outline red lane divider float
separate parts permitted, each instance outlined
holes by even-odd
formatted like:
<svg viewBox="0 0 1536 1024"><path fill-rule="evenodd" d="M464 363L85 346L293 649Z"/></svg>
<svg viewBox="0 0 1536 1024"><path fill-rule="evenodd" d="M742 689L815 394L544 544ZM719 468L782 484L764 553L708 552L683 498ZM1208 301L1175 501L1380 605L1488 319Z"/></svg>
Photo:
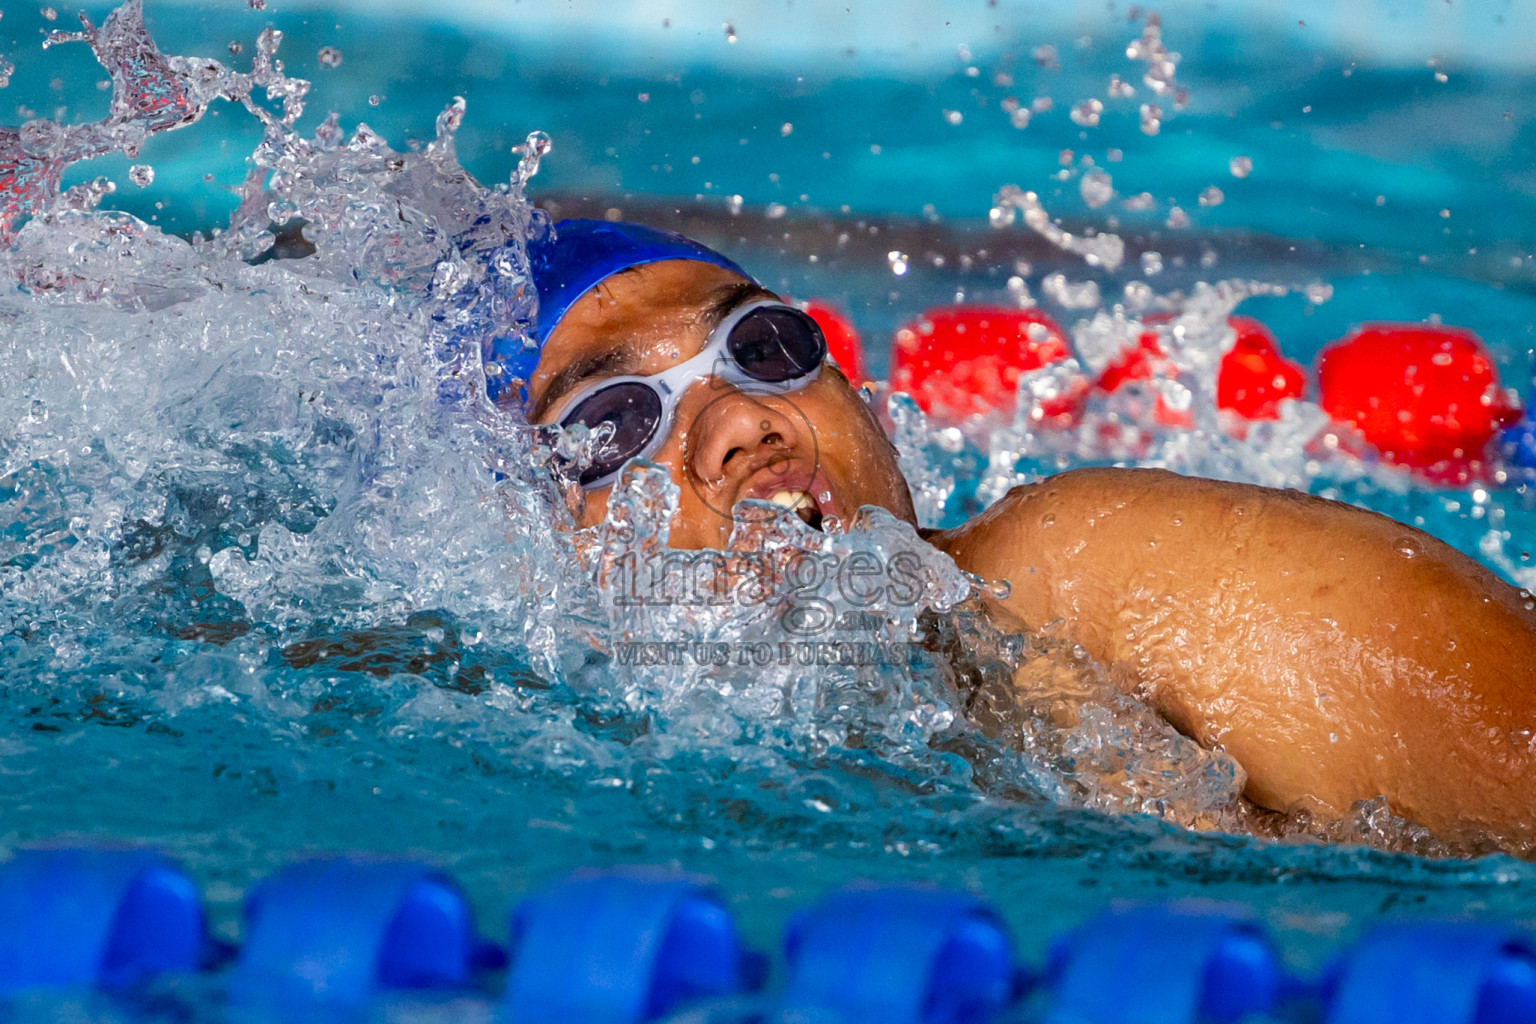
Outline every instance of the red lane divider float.
<svg viewBox="0 0 1536 1024"><path fill-rule="evenodd" d="M1517 421L1522 413L1518 403L1500 387L1494 363L1479 338L1467 329L1433 325L1379 323L1361 326L1321 352L1318 370L1319 404L1335 420L1353 425L1389 461L1415 469L1435 479L1464 483L1481 477L1487 447L1498 430Z"/></svg>
<svg viewBox="0 0 1536 1024"><path fill-rule="evenodd" d="M1042 311L973 306L933 309L897 332L891 380L893 389L909 392L925 411L948 419L1012 408L1020 375L1068 357L1064 331ZM1268 328L1250 317L1234 316L1228 320L1238 335L1231 350L1223 357L1218 378L1218 405L1248 419L1277 419L1279 400L1300 397L1306 384L1302 366L1284 358ZM1072 417L1091 389L1108 394L1130 382L1176 373L1155 330L1145 330L1137 342L1114 357L1099 376L1045 410L1049 418ZM1190 426L1193 419L1159 401L1155 415L1164 426ZM1153 314L1144 321L1149 327L1172 320L1172 314Z"/></svg>
<svg viewBox="0 0 1536 1024"><path fill-rule="evenodd" d="M803 305L805 311L820 327L827 341L829 354L853 386L857 387L866 380L862 346L856 330L846 315L839 308L820 300L811 300Z"/></svg>
<svg viewBox="0 0 1536 1024"><path fill-rule="evenodd" d="M949 420L1012 408L1021 375L1068 357L1070 352L1063 330L1039 310L981 306L935 308L897 331L892 359L891 388L909 393L925 412Z"/></svg>
<svg viewBox="0 0 1536 1024"><path fill-rule="evenodd" d="M1494 362L1478 336L1467 329L1435 325L1378 323L1361 326L1322 351L1318 367L1318 403L1336 422L1353 427L1383 458L1436 482L1461 484L1487 478L1488 447L1500 430L1517 422L1523 411L1512 393L1500 387ZM927 414L951 422L1014 408L1020 376L1070 357L1070 349L1062 327L1041 311L976 305L934 308L896 331L890 381L892 389L910 394ZM1230 316L1235 339L1221 360L1217 380L1217 406L1236 415L1235 431L1243 431L1242 421L1277 420L1282 400L1302 398L1308 382L1303 366L1284 356L1272 332L1254 317ZM1130 383L1177 374L1155 327L1173 320L1172 312L1147 315L1136 343L1119 352L1096 377L1083 376L1057 398L1042 405L1043 427L1067 428L1075 424L1088 397L1110 393ZM858 335L846 316L829 304L813 300L805 307L825 332L832 357L856 385L864 380L864 359ZM1193 426L1193 417L1186 411L1174 410L1159 396L1152 414L1163 427Z"/></svg>
<svg viewBox="0 0 1536 1024"><path fill-rule="evenodd" d="M1301 398L1306 388L1306 374L1301 365L1283 356L1274 336L1265 325L1249 316L1230 316L1228 322L1236 332L1236 340L1221 362L1217 383L1217 401L1220 408L1228 409L1249 420L1275 420L1280 418L1279 407L1280 400Z"/></svg>
<svg viewBox="0 0 1536 1024"><path fill-rule="evenodd" d="M1246 316L1230 316L1227 322L1237 335L1220 362L1217 379L1217 406L1249 421L1279 419L1279 401L1303 396L1306 380L1302 366L1284 357L1273 335L1263 323ZM1167 358L1156 330L1145 330L1140 334L1137 345L1123 350L1101 373L1093 386L1101 392L1113 392L1128 382L1151 379L1154 375L1176 377L1176 368ZM1159 397L1153 411L1160 425L1193 427L1193 417L1186 411L1174 410ZM1173 313L1157 313L1146 316L1142 322L1150 327L1172 321Z"/></svg>

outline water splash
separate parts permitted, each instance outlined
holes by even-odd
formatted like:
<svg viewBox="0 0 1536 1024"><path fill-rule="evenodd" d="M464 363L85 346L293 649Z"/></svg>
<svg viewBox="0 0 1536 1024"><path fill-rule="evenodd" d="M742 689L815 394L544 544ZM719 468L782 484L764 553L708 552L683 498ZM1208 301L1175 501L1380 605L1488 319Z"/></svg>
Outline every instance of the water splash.
<svg viewBox="0 0 1536 1024"><path fill-rule="evenodd" d="M127 0L98 28L82 13L82 32L51 31L43 45L85 41L110 76L112 94L107 117L97 122L69 125L37 118L16 128L0 127L0 242L10 241L20 223L31 215L62 209L92 210L103 194L99 188L75 188L61 206L59 188L64 170L80 161L118 151L134 158L150 135L196 123L215 99L236 100L273 128L277 120L251 98L252 89L266 88L267 98L283 100L283 125L291 125L301 112L308 82L285 78L272 59L281 35L271 30L263 33L249 74L236 74L214 60L166 56L158 49L144 25L141 0Z"/></svg>
<svg viewBox="0 0 1536 1024"><path fill-rule="evenodd" d="M609 518L584 543L588 568L602 583L578 628L582 643L611 657L573 683L584 692L645 718L647 734L692 751L724 750L739 771L743 745L751 745L750 760L795 772L857 754L942 784L945 802L1001 796L1027 804L1043 802L1147 814L1185 825L1209 827L1231 820L1244 779L1234 761L1183 738L1145 706L1121 694L1080 650L997 623L983 607L976 581L886 511L865 508L843 532L821 533L786 515L743 518L727 551L679 552L666 547L667 529L676 510L677 487L660 468L634 465L611 499Z"/></svg>
<svg viewBox="0 0 1536 1024"><path fill-rule="evenodd" d="M1177 68L1181 58L1179 54L1169 50L1163 40L1161 16L1156 12L1149 12L1143 23L1143 31L1139 37L1128 44L1125 52L1127 59L1143 62L1146 66L1142 82L1157 96L1171 96L1177 109L1181 109L1187 102L1187 91L1177 82Z"/></svg>
<svg viewBox="0 0 1536 1024"><path fill-rule="evenodd" d="M1057 247L1080 256L1091 266L1100 267L1109 272L1116 271L1124 260L1125 247L1123 239L1112 233L1098 233L1082 236L1067 232L1053 221L1035 193L1009 185L999 190L993 201L993 210L1016 210L1022 213L1026 225ZM1004 217L995 214L991 219L995 225Z"/></svg>

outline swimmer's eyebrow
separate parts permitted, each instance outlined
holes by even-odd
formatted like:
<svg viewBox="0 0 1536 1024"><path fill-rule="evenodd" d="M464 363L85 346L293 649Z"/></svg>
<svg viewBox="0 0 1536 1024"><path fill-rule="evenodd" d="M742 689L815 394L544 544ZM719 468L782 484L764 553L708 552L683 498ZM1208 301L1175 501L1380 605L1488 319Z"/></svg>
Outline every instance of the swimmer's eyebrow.
<svg viewBox="0 0 1536 1024"><path fill-rule="evenodd" d="M535 406L530 416L530 422L537 422L564 396L589 379L630 374L638 367L640 356L633 348L619 347L603 352L592 353L572 360L554 376Z"/></svg>
<svg viewBox="0 0 1536 1024"><path fill-rule="evenodd" d="M777 299L775 294L758 284L747 281L743 281L721 287L714 291L699 313L698 322L706 335L714 330L731 311L750 300L762 298Z"/></svg>
<svg viewBox="0 0 1536 1024"><path fill-rule="evenodd" d="M562 398L587 381L598 378L631 374L637 370L641 360L638 352L626 346L574 359L556 374L535 405L529 422L538 422ZM774 293L755 283L743 281L720 287L712 292L699 312L697 322L707 336L732 310L750 300L758 298L778 298Z"/></svg>

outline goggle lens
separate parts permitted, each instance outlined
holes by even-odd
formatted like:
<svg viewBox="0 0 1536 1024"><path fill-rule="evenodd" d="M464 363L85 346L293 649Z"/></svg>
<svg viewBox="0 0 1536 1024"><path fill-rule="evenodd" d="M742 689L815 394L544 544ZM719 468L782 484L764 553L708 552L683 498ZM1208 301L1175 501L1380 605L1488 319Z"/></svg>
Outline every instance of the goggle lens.
<svg viewBox="0 0 1536 1024"><path fill-rule="evenodd" d="M764 306L751 311L732 327L727 340L728 351L741 369L753 379L767 383L784 383L807 375L820 365L826 355L826 342L818 325L805 313L783 306Z"/></svg>
<svg viewBox="0 0 1536 1024"><path fill-rule="evenodd" d="M585 398L561 422L568 427L580 423L599 436L591 464L582 471L580 482L584 488L616 472L630 459L643 452L654 436L663 416L661 396L652 388L638 382L626 381L602 388Z"/></svg>

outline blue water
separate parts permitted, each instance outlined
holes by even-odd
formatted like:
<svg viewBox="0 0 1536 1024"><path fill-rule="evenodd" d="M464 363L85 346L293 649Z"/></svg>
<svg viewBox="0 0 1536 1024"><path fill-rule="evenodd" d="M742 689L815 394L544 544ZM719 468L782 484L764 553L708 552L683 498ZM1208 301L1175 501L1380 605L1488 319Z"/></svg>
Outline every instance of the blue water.
<svg viewBox="0 0 1536 1024"><path fill-rule="evenodd" d="M998 904L1028 955L1112 898L1200 895L1252 904L1275 930L1291 966L1314 971L1335 945L1383 915L1476 914L1536 921L1536 872L1511 858L1444 859L1207 833L1045 801L1018 781L1035 777L932 712L944 708L942 673L930 665L897 687L898 677L805 676L817 700L774 711L727 675L635 676L569 638L603 615L539 523L541 491L497 488L481 455L500 446L526 461L526 450L439 395L421 304L433 260L411 265L398 291L335 267L372 267L366 246L344 247L324 275L279 262L240 270L208 251L154 256L154 230L123 250L154 269L129 292L6 287L4 473L0 478L0 848L69 834L163 845L204 881L220 933L236 937L238 900L251 881L303 849L362 849L420 854L455 871L494 934L516 896L580 864L663 863L715 876L754 941L768 943L791 908L852 877L921 879L983 891ZM1138 27L1097 14L1056 35L1012 10L996 39L927 41L922 61L859 53L793 65L731 56L724 40L685 63L618 49L612 35L542 37L279 5L264 12L149 7L149 24L164 50L245 61L264 22L282 27L288 73L314 80L304 131L333 109L348 132L362 118L399 149L433 138L433 118L456 93L469 101L457 154L481 181L504 181L517 159L508 149L536 127L555 139L530 194L575 210L677 211L778 288L842 302L865 334L878 373L891 329L932 303L1003 299L1015 257L1029 259L1031 288L1049 271L1100 283L1112 301L1146 249L1168 256L1159 291L1232 276L1334 290L1320 306L1298 294L1247 302L1301 362L1360 320L1440 317L1482 334L1512 387L1530 382L1536 287L1518 226L1532 220L1531 139L1519 111L1536 71L1454 66L1443 85L1423 63L1316 47L1295 32L1171 18L1165 29L1191 100L1154 138L1138 131L1135 101L1110 101L1097 129L1072 124L1066 108L1102 89ZM260 129L228 103L191 128L151 139L138 158L106 157L73 167L65 185L105 174L119 183L104 205L181 234L226 224ZM1480 501L1404 479L1324 473L1305 481L1423 525L1509 575L1529 563L1532 496L1512 486ZM101 72L82 45L36 50L36 29L58 27L29 10L7 12L0 34L18 68L5 96L24 115L86 121L106 113ZM1107 275L986 219L1003 184L1032 188L1065 224L1122 232L1134 255L1127 270ZM1110 171L1121 194L1153 193L1157 210L1088 209L1074 178L1056 182L1064 148ZM8 268L110 250L67 246L71 222L24 238ZM998 107L1005 95L1055 100L1022 131ZM1036 66L1032 49L1056 44L1060 70ZM132 162L156 167L151 187L127 183ZM1171 198L1192 217L1190 228L1165 228ZM1242 476L1218 439L1208 465ZM1492 556L1483 544L1492 523L1511 534ZM911 255L908 274L892 274L887 249ZM1227 162L1251 156L1253 175L1234 179ZM318 64L322 44L342 50L339 68ZM1203 208L1196 196L1214 183L1226 201Z"/></svg>

